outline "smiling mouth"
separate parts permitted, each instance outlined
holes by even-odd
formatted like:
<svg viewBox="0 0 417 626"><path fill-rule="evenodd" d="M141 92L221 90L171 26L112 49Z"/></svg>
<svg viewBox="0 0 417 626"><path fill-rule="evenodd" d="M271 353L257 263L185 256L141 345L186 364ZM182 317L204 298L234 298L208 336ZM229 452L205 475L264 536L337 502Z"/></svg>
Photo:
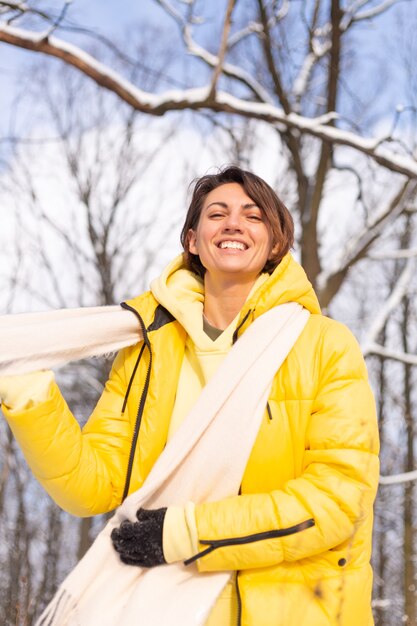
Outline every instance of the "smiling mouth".
<svg viewBox="0 0 417 626"><path fill-rule="evenodd" d="M225 249L240 250L244 251L248 249L247 245L241 242L235 241L223 241L218 244L219 249Z"/></svg>

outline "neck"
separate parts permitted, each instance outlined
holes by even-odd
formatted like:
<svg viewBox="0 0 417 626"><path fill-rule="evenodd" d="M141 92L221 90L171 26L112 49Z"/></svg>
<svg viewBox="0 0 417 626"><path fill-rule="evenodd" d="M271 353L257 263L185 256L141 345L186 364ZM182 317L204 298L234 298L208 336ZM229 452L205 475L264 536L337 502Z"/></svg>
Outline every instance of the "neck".
<svg viewBox="0 0 417 626"><path fill-rule="evenodd" d="M224 280L216 281L211 277L206 275L204 282L205 288L204 315L207 321L213 326L222 330L226 329L242 308L254 284L255 279L243 280L240 282Z"/></svg>

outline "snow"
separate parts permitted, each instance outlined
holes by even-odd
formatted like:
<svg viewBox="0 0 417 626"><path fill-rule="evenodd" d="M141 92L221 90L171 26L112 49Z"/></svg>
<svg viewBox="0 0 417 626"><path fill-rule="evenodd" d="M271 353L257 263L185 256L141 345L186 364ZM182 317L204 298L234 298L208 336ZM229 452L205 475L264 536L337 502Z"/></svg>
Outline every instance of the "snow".
<svg viewBox="0 0 417 626"><path fill-rule="evenodd" d="M390 476L380 476L379 481L380 485L388 485L399 484L412 481L417 480L417 470L398 474Z"/></svg>
<svg viewBox="0 0 417 626"><path fill-rule="evenodd" d="M209 108L216 111L226 111L272 122L278 122L322 139L329 139L335 144L348 146L368 155L380 164L397 172L413 178L417 178L417 160L409 156L398 154L381 145L384 138L365 138L349 131L326 125L327 122L334 118L334 113L312 119L293 113L287 115L279 108L270 103L255 103L235 97L225 92L217 92L215 102L208 100L211 92L210 86L185 90L172 90L157 95L141 90L119 74L78 47L55 37L48 37L49 53L54 56L70 58L73 65L81 66L86 74L101 81L107 78L111 85L106 86L114 91L136 108L145 112L158 115L172 109L198 109ZM20 40L22 44L26 43L41 44L44 35L8 26L3 24L0 28L0 41L3 34ZM3 39L8 42L8 36Z"/></svg>
<svg viewBox="0 0 417 626"><path fill-rule="evenodd" d="M293 93L296 98L300 98L305 91L308 79L315 64L318 59L318 57L315 53L311 53L305 56L304 62L297 77L294 82L293 87Z"/></svg>
<svg viewBox="0 0 417 626"><path fill-rule="evenodd" d="M414 276L416 263L415 258L411 258L407 262L397 282L395 287L390 296L385 302L374 320L367 334L366 340L362 346L362 351L365 356L374 353L376 348L375 342L382 330L389 316L399 304L407 292L412 278Z"/></svg>
<svg viewBox="0 0 417 626"><path fill-rule="evenodd" d="M357 22L358 21L371 19L392 7L397 3L397 0L388 0L372 8L357 14L353 17L353 21Z"/></svg>
<svg viewBox="0 0 417 626"><path fill-rule="evenodd" d="M262 32L262 27L260 23L252 21L250 21L245 28L244 28L230 36L228 44L229 50L242 40L247 37L254 33L258 33Z"/></svg>
<svg viewBox="0 0 417 626"><path fill-rule="evenodd" d="M381 260L390 259L392 260L405 259L417 256L417 248L412 248L408 249L394 250L389 250L385 252L376 252L368 255L368 258L375 260Z"/></svg>
<svg viewBox="0 0 417 626"><path fill-rule="evenodd" d="M316 62L321 58L329 51L331 47L329 43L322 45L313 39L312 44L313 53L312 51L305 57L304 62L297 77L294 82L293 89L294 96L299 99L306 90L309 78Z"/></svg>
<svg viewBox="0 0 417 626"><path fill-rule="evenodd" d="M417 355L413 355L402 352L389 349L385 348L378 344L374 343L370 343L367 347L367 354L373 354L378 355L412 365L417 365Z"/></svg>
<svg viewBox="0 0 417 626"><path fill-rule="evenodd" d="M229 76L233 77L243 82L264 102L272 103L272 99L269 93L264 89L260 83L253 78L253 76L239 67L228 63L223 63L223 72ZM188 53L202 60L211 67L216 68L219 63L219 58L197 44L192 38L190 29L187 25L183 31L185 43L187 47Z"/></svg>
<svg viewBox="0 0 417 626"><path fill-rule="evenodd" d="M372 217L354 237L347 241L341 249L336 257L320 274L317 279L317 283L320 289L323 290L331 277L343 270L362 252L371 241L383 231L386 226L388 221L392 223L400 215L403 210L403 205L399 202L396 203L394 209L391 208L391 201L372 216ZM387 258L384 253L383 258Z"/></svg>

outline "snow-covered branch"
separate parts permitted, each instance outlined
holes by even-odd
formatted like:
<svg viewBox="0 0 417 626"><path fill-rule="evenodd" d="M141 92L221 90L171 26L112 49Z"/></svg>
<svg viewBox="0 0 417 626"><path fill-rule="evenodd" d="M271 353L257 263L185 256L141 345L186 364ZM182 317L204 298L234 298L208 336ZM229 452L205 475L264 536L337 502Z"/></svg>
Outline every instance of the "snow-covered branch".
<svg viewBox="0 0 417 626"><path fill-rule="evenodd" d="M367 334L366 339L362 346L362 351L365 356L374 352L377 338L381 332L389 317L393 310L397 307L408 291L411 280L414 275L416 263L414 258L407 261L393 291L381 308Z"/></svg>
<svg viewBox="0 0 417 626"><path fill-rule="evenodd" d="M228 41L228 49L230 49L247 37L255 33L262 33L264 30L263 26L258 22L250 21L245 27L231 35ZM282 4L277 9L269 19L268 24L271 29L280 21L286 17L290 8L290 0L283 0ZM275 10L273 6L273 11Z"/></svg>
<svg viewBox="0 0 417 626"><path fill-rule="evenodd" d="M398 361L410 365L417 365L417 355L414 355L399 351L392 350L384 347L379 344L375 343L369 343L366 347L366 356L373 355L378 355L390 359Z"/></svg>
<svg viewBox="0 0 417 626"><path fill-rule="evenodd" d="M199 59L212 68L217 68L220 62L219 57L201 46L195 41L192 35L192 25L200 20L191 17L187 20L166 0L155 0L174 20L177 24L179 28L183 38L187 53ZM223 74L240 82L249 88L259 101L272 103L272 98L268 92L251 74L240 67L224 60L222 70ZM262 29L261 25L256 23L252 23L247 27L252 32L260 32ZM228 42L227 48L230 50L233 45L238 42L232 36ZM244 34L240 33L243 39Z"/></svg>
<svg viewBox="0 0 417 626"><path fill-rule="evenodd" d="M248 72L238 66L224 61L223 68L223 74L240 82L249 88L258 100L262 102L271 103L273 102L271 97L267 90ZM210 67L215 68L219 63L218 57L200 46L192 39L191 32L188 25L184 29L183 34L188 54L200 59Z"/></svg>
<svg viewBox="0 0 417 626"><path fill-rule="evenodd" d="M417 470L407 472L398 474L390 476L380 476L379 483L381 485L390 485L399 484L412 481L417 480Z"/></svg>
<svg viewBox="0 0 417 626"><path fill-rule="evenodd" d="M19 2L10 1L6 2L0 2L0 12L3 12L3 8L7 11L11 10L15 10L21 13L23 13L29 10L29 7L26 2Z"/></svg>
<svg viewBox="0 0 417 626"><path fill-rule="evenodd" d="M314 46L311 52L307 54L293 85L293 94L297 103L299 102L303 94L305 93L308 81L317 62L327 54L331 47L330 42L327 42L326 45L318 46Z"/></svg>
<svg viewBox="0 0 417 626"><path fill-rule="evenodd" d="M345 245L339 252L333 263L320 273L317 278L317 286L321 293L324 294L332 282L341 281L348 270L351 266L366 255L370 247L387 225L393 223L405 210L407 192L414 193L414 189L410 189L410 183L407 181L389 203L378 211L372 217L354 237L345 244Z"/></svg>
<svg viewBox="0 0 417 626"><path fill-rule="evenodd" d="M331 43L329 37L332 31L331 24L329 23L319 28L315 28L310 31L310 51L306 56L293 85L293 93L297 103L305 91L309 77L310 77L315 66L331 49ZM346 32L355 22L372 19L390 8L401 1L409 1L407 0L386 0L379 5L375 6L370 9L361 11L359 10L368 3L363 1L350 3L344 10L339 25L340 33ZM324 36L326 40L322 42Z"/></svg>
<svg viewBox="0 0 417 626"><path fill-rule="evenodd" d="M25 2L4 1L0 1L0 15L9 15L3 19L5 19L7 24L10 24L17 19L19 19L22 15L29 14L33 16L36 16L53 25L57 26L65 16L69 4L71 4L73 0L65 0L64 4L58 17L54 17L53 13L42 10L34 7Z"/></svg>
<svg viewBox="0 0 417 626"><path fill-rule="evenodd" d="M240 82L248 87L261 102L268 102L272 103L272 98L266 89L248 72L236 65L223 60L222 69L223 74ZM198 58L212 68L217 68L220 64L220 60L218 56L197 44L193 38L190 23L179 22L183 38L188 54ZM230 39L227 48L231 48Z"/></svg>
<svg viewBox="0 0 417 626"><path fill-rule="evenodd" d="M364 6L368 5L368 1L359 0L358 2L353 2L345 9L341 23L341 29L346 30L354 23L362 21L370 20L385 12L395 5L402 1L408 2L410 0L384 0L380 3L370 8L361 10Z"/></svg>
<svg viewBox="0 0 417 626"><path fill-rule="evenodd" d="M388 251L384 252L376 252L372 253L367 256L368 259L380 261L381 260L393 260L406 259L414 257L417 257L417 248L411 248L409 249L405 249Z"/></svg>
<svg viewBox="0 0 417 626"><path fill-rule="evenodd" d="M390 608L394 602L390 599L386 598L381 598L379 599L373 599L372 602L372 608L377 609L385 609L383 610Z"/></svg>
<svg viewBox="0 0 417 626"><path fill-rule="evenodd" d="M213 110L221 112L230 112L274 123L281 123L288 128L294 128L303 133L316 137L334 144L348 146L370 157L379 164L391 170L411 178L417 178L417 161L413 158L395 153L380 145L379 139L367 138L360 137L354 133L325 125L332 119L338 118L334 112L314 119L304 117L294 113L287 115L279 108L268 104L247 102L223 92L217 95L216 102L208 106ZM194 107L199 108L207 106L207 102Z"/></svg>
<svg viewBox="0 0 417 626"><path fill-rule="evenodd" d="M401 1L409 2L411 0L385 0L379 4L361 12L347 14L348 19L353 22L368 20L372 19L388 10L393 6L397 4Z"/></svg>
<svg viewBox="0 0 417 626"><path fill-rule="evenodd" d="M156 0L156 3L160 5L167 13L179 23L183 23L183 18L180 12L175 9L171 4L165 0Z"/></svg>
<svg viewBox="0 0 417 626"><path fill-rule="evenodd" d="M262 25L258 22L251 21L243 28L239 31L230 36L228 44L230 49L239 43L244 39L249 36L255 33L261 33L263 29L262 30Z"/></svg>
<svg viewBox="0 0 417 626"><path fill-rule="evenodd" d="M336 145L348 146L368 156L381 165L408 177L417 178L417 161L413 158L395 153L379 144L379 139L358 137L355 133L326 125L330 119L334 119L335 115L331 113L319 118L312 119L293 113L287 115L279 108L271 104L250 102L223 92L217 92L215 98L210 98L210 86L185 90L169 91L158 95L141 90L119 74L78 47L55 37L46 38L40 34L4 25L0 28L0 41L30 50L44 53L58 58L75 67L100 85L110 90L137 110L154 115L162 115L168 111L191 109L196 110L207 109L217 112L232 113L284 126L321 139Z"/></svg>

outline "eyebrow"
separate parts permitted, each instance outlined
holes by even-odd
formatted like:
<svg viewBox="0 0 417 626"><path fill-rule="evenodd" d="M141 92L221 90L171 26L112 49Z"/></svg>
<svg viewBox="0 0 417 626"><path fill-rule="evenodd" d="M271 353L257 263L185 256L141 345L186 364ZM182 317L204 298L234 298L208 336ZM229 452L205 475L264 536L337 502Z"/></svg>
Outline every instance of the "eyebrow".
<svg viewBox="0 0 417 626"><path fill-rule="evenodd" d="M220 201L215 201L211 203L205 208L207 209L214 205L217 205L222 207L223 208L228 208L228 207L227 203ZM241 208L246 209L256 208L260 209L260 207L255 203L248 203L241 205Z"/></svg>

